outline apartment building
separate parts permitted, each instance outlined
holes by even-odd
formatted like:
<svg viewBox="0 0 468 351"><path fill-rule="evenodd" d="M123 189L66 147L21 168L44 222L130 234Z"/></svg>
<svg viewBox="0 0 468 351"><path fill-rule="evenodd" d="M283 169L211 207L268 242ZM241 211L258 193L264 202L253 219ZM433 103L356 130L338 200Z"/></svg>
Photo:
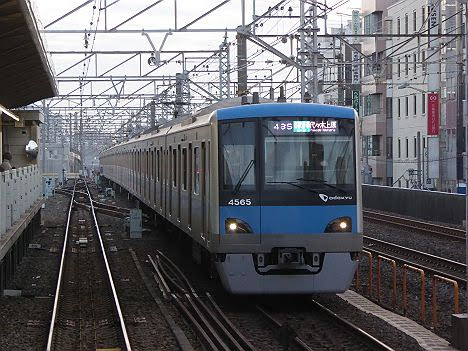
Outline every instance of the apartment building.
<svg viewBox="0 0 468 351"><path fill-rule="evenodd" d="M390 36L386 42L386 54L391 71L387 76L386 94L388 102L392 101L391 106L391 114L386 114L392 125L392 141L388 140L387 148L390 142L394 149L389 153L393 155L393 180L394 186L410 188L426 188L452 192L456 188L457 171L456 159L457 151L457 93L457 68L457 50L461 49L453 38L418 36L407 37L408 34L433 34L457 31L457 9L455 0L447 0L440 2L424 0L401 0L388 7L388 13L384 20Z"/></svg>
<svg viewBox="0 0 468 351"><path fill-rule="evenodd" d="M379 185L393 185L392 151L392 108L391 99L387 95L386 83L387 77L392 75L392 66L386 64L386 38L377 36L370 36L362 39L363 69L361 83L361 102L362 134L363 176L364 182ZM396 1L392 0L367 0L362 3L363 34L382 34L385 30L385 19L387 15L387 9Z"/></svg>

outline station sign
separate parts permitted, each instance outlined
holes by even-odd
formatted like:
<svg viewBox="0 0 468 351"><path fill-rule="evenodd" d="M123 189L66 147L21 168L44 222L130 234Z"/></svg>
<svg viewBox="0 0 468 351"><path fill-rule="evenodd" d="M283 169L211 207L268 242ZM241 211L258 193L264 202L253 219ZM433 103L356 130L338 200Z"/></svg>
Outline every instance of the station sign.
<svg viewBox="0 0 468 351"><path fill-rule="evenodd" d="M353 90L352 93L352 106L356 111L358 114L359 116L360 108L360 92L356 90Z"/></svg>
<svg viewBox="0 0 468 351"><path fill-rule="evenodd" d="M428 93L427 104L427 116L428 120L427 135L435 135L435 136L439 135L439 98L438 93Z"/></svg>

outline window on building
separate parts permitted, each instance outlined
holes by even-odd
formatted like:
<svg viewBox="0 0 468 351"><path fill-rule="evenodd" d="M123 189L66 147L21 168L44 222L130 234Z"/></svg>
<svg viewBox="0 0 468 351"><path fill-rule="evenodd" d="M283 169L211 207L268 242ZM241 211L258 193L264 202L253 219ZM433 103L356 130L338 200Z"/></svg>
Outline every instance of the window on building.
<svg viewBox="0 0 468 351"><path fill-rule="evenodd" d="M415 10L413 13L413 32L416 32L417 30L417 15Z"/></svg>
<svg viewBox="0 0 468 351"><path fill-rule="evenodd" d="M406 158L409 158L409 143L408 138L405 138L406 154L405 152Z"/></svg>
<svg viewBox="0 0 468 351"><path fill-rule="evenodd" d="M414 137L413 144L414 148L413 146L413 155L414 153L413 157L416 158L417 154L417 141L416 137Z"/></svg>
<svg viewBox="0 0 468 351"><path fill-rule="evenodd" d="M408 76L409 72L409 56L407 55L405 55L405 75Z"/></svg>
<svg viewBox="0 0 468 351"><path fill-rule="evenodd" d="M421 28L422 26L421 30L424 30L425 26L426 13L425 12L425 6L423 6L421 12L422 16L421 21Z"/></svg>
<svg viewBox="0 0 468 351"><path fill-rule="evenodd" d="M393 144L393 138L391 137L387 137L386 140L386 155L387 159L391 159L393 156L393 147L392 142Z"/></svg>
<svg viewBox="0 0 468 351"><path fill-rule="evenodd" d="M426 96L423 92L421 95L421 102L422 104L421 109L422 114L425 114L426 110Z"/></svg>
<svg viewBox="0 0 468 351"><path fill-rule="evenodd" d="M417 99L416 95L413 95L413 115L416 116L417 112Z"/></svg>
<svg viewBox="0 0 468 351"><path fill-rule="evenodd" d="M408 34L409 32L409 19L408 14L405 14L405 34Z"/></svg>
<svg viewBox="0 0 468 351"><path fill-rule="evenodd" d="M398 183L398 187L402 188L401 187L401 180L399 180Z"/></svg>
<svg viewBox="0 0 468 351"><path fill-rule="evenodd" d="M417 55L415 54L413 54L413 74L416 75L417 73Z"/></svg>
<svg viewBox="0 0 468 351"><path fill-rule="evenodd" d="M400 67L401 60L402 59L398 58L397 63L397 71L398 77L401 77L401 65Z"/></svg>
<svg viewBox="0 0 468 351"><path fill-rule="evenodd" d="M408 117L409 113L409 100L408 96L406 97L405 98L405 116Z"/></svg>
<svg viewBox="0 0 468 351"><path fill-rule="evenodd" d="M364 110L362 115L367 116L373 114L381 113L381 98L382 94L369 94L371 95L364 96L363 99L364 104L363 105Z"/></svg>
<svg viewBox="0 0 468 351"><path fill-rule="evenodd" d="M426 51L423 50L421 53L422 57L422 63L421 68L422 66L422 72L425 73L427 68L426 59Z"/></svg>
<svg viewBox="0 0 468 351"><path fill-rule="evenodd" d="M380 142L381 136L377 135L373 135L371 136L367 136L365 137L367 142L367 155L370 156L380 156Z"/></svg>
<svg viewBox="0 0 468 351"><path fill-rule="evenodd" d="M386 97L386 118L388 119L392 119L393 117L393 111L392 98L390 97Z"/></svg>
<svg viewBox="0 0 468 351"><path fill-rule="evenodd" d="M401 21L399 17L397 20L397 34L401 34Z"/></svg>
<svg viewBox="0 0 468 351"><path fill-rule="evenodd" d="M423 137L423 149L426 148L426 139L427 138Z"/></svg>
<svg viewBox="0 0 468 351"><path fill-rule="evenodd" d="M382 32L382 28L383 12L381 11L376 11L364 17L364 34L373 34L377 32L379 33Z"/></svg>
<svg viewBox="0 0 468 351"><path fill-rule="evenodd" d="M401 141L402 140L398 139L398 158L401 158Z"/></svg>
<svg viewBox="0 0 468 351"><path fill-rule="evenodd" d="M409 188L409 180L406 180L406 188Z"/></svg>
<svg viewBox="0 0 468 351"><path fill-rule="evenodd" d="M399 97L397 102L398 104L398 117L401 117L401 100Z"/></svg>

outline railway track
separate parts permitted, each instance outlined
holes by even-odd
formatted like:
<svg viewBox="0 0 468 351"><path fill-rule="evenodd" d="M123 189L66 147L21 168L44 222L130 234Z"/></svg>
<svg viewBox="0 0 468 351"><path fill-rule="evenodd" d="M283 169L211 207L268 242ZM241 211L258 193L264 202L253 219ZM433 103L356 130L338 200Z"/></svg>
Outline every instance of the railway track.
<svg viewBox="0 0 468 351"><path fill-rule="evenodd" d="M204 296L199 296L195 291L182 271L159 250L154 259L150 254L148 258L154 270L154 274L162 292L166 299L172 299L181 312L193 326L204 346L208 350L255 350L255 346L250 343L225 315L209 293ZM320 331L312 333L314 337L312 341L302 339L287 324L283 324L276 319L262 306L255 306L254 310L261 313L270 323L276 337L285 350L294 344L294 348L306 351L312 351L330 344L331 338L336 345L349 343L355 345L350 349L363 350L376 350L389 351L393 349L337 315L318 303L312 300L314 312L307 313L308 317L315 320L317 309L326 320L314 324L314 328L321 324ZM330 323L335 324L335 329L330 333ZM341 330L338 337L336 330ZM291 312L292 316L296 312Z"/></svg>
<svg viewBox="0 0 468 351"><path fill-rule="evenodd" d="M117 294L104 247L91 196L87 184L83 182L76 182L72 192L66 227L51 321L48 335L47 350L90 350L114 348L131 351L131 347ZM89 206L89 211L78 207L75 199L78 195L78 188L85 190L81 194L87 195Z"/></svg>
<svg viewBox="0 0 468 351"><path fill-rule="evenodd" d="M294 330L289 324L291 322L282 323L262 306L256 306L257 310L261 312L270 323L282 339L282 343L285 348L289 349L292 343L297 348L304 351L312 351L318 349L324 349L343 348L345 344L347 350L354 350L391 351L393 349L348 321L344 319L314 300L309 300L313 311L309 313L307 319L301 320L300 324L307 324L307 328L314 331L307 333L307 342L298 336ZM313 347L308 345L314 345Z"/></svg>
<svg viewBox="0 0 468 351"><path fill-rule="evenodd" d="M92 201L95 211L101 213L109 215L120 218L124 218L130 216L130 209L107 204L93 200ZM78 195L78 200L74 200L75 204L79 207L89 210L92 209L90 205L81 201L80 198L87 198L88 195L84 192L80 191L76 191L74 195ZM57 189L56 192L62 194L70 196L72 195L72 191L65 189Z"/></svg>
<svg viewBox="0 0 468 351"><path fill-rule="evenodd" d="M202 297L197 294L188 279L172 260L171 260L160 251L158 251L154 259L149 254L148 258L154 269L155 277L165 298L173 300L176 306L193 327L197 334L199 339L206 350L223 350L254 351L255 348L230 321L222 311L209 293Z"/></svg>
<svg viewBox="0 0 468 351"><path fill-rule="evenodd" d="M419 231L440 237L448 238L459 241L465 241L465 230L452 227L439 225L422 221L406 218L399 216L367 210L363 210L363 218L371 221L388 224Z"/></svg>
<svg viewBox="0 0 468 351"><path fill-rule="evenodd" d="M366 236L364 236L364 249L375 255L381 255L393 259L402 264L408 264L421 269L430 274L436 274L456 281L460 284L466 285L466 265L462 263L416 250L392 243Z"/></svg>

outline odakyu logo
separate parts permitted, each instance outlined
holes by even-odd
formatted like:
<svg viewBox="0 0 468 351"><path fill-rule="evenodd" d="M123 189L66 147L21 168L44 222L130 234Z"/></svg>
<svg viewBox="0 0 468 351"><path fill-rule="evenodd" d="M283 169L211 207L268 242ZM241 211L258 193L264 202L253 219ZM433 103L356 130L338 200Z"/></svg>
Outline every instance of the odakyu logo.
<svg viewBox="0 0 468 351"><path fill-rule="evenodd" d="M351 196L338 196L340 195L333 196L329 196L325 194L320 193L319 196L322 201L326 202L330 200L331 201L347 200L351 200L354 198Z"/></svg>

